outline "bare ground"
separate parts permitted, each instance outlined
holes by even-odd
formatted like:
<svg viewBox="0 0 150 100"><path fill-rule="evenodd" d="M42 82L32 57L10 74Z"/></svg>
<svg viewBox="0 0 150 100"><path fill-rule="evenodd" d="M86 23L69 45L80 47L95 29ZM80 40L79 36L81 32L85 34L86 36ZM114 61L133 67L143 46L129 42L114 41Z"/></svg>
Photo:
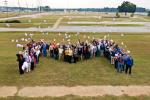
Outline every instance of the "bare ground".
<svg viewBox="0 0 150 100"><path fill-rule="evenodd" d="M27 97L43 97L47 96L54 97L59 97L69 95L86 96L102 96L107 95L120 96L124 95L133 96L139 96L141 95L150 96L150 86L78 86L74 87L58 86L54 86L42 87L38 86L34 87L24 87L20 89L17 89L17 87L11 87L3 86L5 87L0 87L0 97L14 96Z"/></svg>

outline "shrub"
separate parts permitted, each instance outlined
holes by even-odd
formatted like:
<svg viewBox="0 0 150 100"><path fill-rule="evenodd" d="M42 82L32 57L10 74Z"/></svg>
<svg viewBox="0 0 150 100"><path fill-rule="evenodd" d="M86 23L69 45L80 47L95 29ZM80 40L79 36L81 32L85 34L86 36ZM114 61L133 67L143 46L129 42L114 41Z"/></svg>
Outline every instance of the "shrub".
<svg viewBox="0 0 150 100"><path fill-rule="evenodd" d="M17 20L7 20L3 22L0 22L1 23L21 23L21 21Z"/></svg>
<svg viewBox="0 0 150 100"><path fill-rule="evenodd" d="M8 21L5 21L5 23L21 23L21 21L17 20L12 20Z"/></svg>
<svg viewBox="0 0 150 100"><path fill-rule="evenodd" d="M150 12L149 10L148 15L150 18Z"/></svg>
<svg viewBox="0 0 150 100"><path fill-rule="evenodd" d="M134 13L133 12L130 16L130 17L134 17Z"/></svg>
<svg viewBox="0 0 150 100"><path fill-rule="evenodd" d="M118 12L116 14L117 19L118 18L120 18L120 16Z"/></svg>

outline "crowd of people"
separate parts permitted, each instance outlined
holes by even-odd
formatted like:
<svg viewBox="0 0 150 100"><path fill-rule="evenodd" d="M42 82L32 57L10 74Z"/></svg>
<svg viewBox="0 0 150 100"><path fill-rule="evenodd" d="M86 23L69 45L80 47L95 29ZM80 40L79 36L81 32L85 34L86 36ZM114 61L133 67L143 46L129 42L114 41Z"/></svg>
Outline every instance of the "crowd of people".
<svg viewBox="0 0 150 100"><path fill-rule="evenodd" d="M36 44L36 42L32 40L31 42L24 46L23 45L23 49L21 52L20 50L18 54L16 54L17 58L17 60L19 64L18 67L19 65L19 70L20 74L24 74L24 72L30 72L31 70L35 70L34 69L39 62L40 57L41 53L42 46L45 44L42 42L37 42Z"/></svg>
<svg viewBox="0 0 150 100"><path fill-rule="evenodd" d="M50 58L57 60L59 60L70 63L77 63L77 62L86 60L94 58L103 56L107 58L110 62L110 64L113 64L115 69L119 72L125 71L126 75L127 74L129 70L129 74L131 74L131 69L133 65L133 59L130 55L129 52L125 52L125 50L121 48L112 40L102 39L98 39L100 40L93 39L92 41L88 42L89 41L82 42L81 43L79 39L76 44L60 44L55 42L55 41L50 43L50 44L47 43L43 40L41 40L37 42L33 41L33 40L25 46L24 45L22 53L21 50L17 55L19 63L19 68L20 74L23 74L25 71L28 72L34 69L39 62L39 58L42 56L45 57L50 56Z"/></svg>

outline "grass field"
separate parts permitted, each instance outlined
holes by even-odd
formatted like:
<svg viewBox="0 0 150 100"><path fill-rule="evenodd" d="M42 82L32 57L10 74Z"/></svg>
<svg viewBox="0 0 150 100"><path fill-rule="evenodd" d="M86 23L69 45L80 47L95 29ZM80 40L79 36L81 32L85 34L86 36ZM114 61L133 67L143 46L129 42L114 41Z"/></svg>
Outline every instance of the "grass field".
<svg viewBox="0 0 150 100"><path fill-rule="evenodd" d="M22 22L20 23L9 23L9 24L9 28L26 28L35 27L39 27L40 26L42 28L52 27L56 21L61 15L60 16L56 15L54 16L50 14L47 15L39 16L38 16L34 18L19 18L14 20L18 20ZM6 24L7 23L0 23L0 27L8 27ZM0 21L3 22L5 21Z"/></svg>
<svg viewBox="0 0 150 100"><path fill-rule="evenodd" d="M19 13L19 12L8 12L8 15L7 12L0 12L0 18L7 18L7 17L16 17L16 16L20 16L20 15L27 15L27 14L31 14L31 13L28 12L28 13L27 12L21 12ZM32 13L32 14L34 14Z"/></svg>
<svg viewBox="0 0 150 100"><path fill-rule="evenodd" d="M16 54L20 49L15 47L17 43L12 43L10 39L20 39L25 36L23 32L1 32L0 35L0 86L17 86L19 89L23 87L30 86L76 86L81 85L85 86L102 85L124 86L133 85L150 85L150 66L149 68L150 62L150 33L124 33L123 37L120 35L123 33L110 33L109 39L112 39L118 43L119 45L127 50L130 50L135 62L132 72L131 76L124 73L117 73L114 68L106 58L102 57L96 58L86 61L79 62L76 64L72 64L66 63L62 61L57 61L50 58L49 57L45 58L41 57L40 59L40 63L35 70L29 73L25 73L24 75L20 76L18 70L18 63L16 60ZM52 27L58 18L64 17L62 21L61 21L60 25L66 25L73 26L66 23L69 22L78 21L93 22L114 21L114 18L103 18L109 16L114 16L114 14L92 13L86 13L85 18L77 18L80 16L84 17L84 12L79 14L50 14L45 16L34 18L18 18L23 23L16 23L10 24L10 27L15 28L20 28L39 27L43 28ZM150 98L149 96L145 96L131 97L125 95L120 97L112 96L90 97L82 97L70 95L62 97L55 97L33 98L19 97L17 96L5 98L0 98L0 100L42 100L40 99L47 100L140 100L149 100ZM35 32L33 38L36 40L45 39L48 43L54 39L61 44L64 37L64 33L61 33L61 36L58 35L58 33L50 33L47 35L42 35L42 33ZM75 33L67 33L71 35L71 43L75 43L80 37L81 41L85 41L84 35L92 37L98 38L102 38L106 35L108 35L108 33L81 33L79 37L75 36ZM138 16L134 18L115 18L116 22L150 22L150 18L145 16ZM109 25L106 26L124 26L122 27L129 26L143 26L138 24L121 24ZM105 26L105 24L96 25L96 24L89 25L87 24L80 25L77 26ZM0 27L7 27L5 23L0 23ZM10 14L10 17L18 15L12 14ZM122 41L127 47L121 45ZM99 16L105 16L102 18L97 18ZM0 18L7 17L3 15ZM27 44L23 42L19 42L19 43ZM96 15L97 17L92 17ZM63 43L68 43L67 41ZM65 17L64 16L69 16Z"/></svg>
<svg viewBox="0 0 150 100"><path fill-rule="evenodd" d="M29 28L33 27L40 28L38 27L42 28L45 28L52 27L54 23L9 23L9 27L8 27L6 23L0 23L0 27L3 28L1 27L5 28Z"/></svg>
<svg viewBox="0 0 150 100"><path fill-rule="evenodd" d="M99 25L93 24L68 24L68 22L106 22L104 21L109 22L150 22L150 21L149 17L145 16L139 16L137 15L133 18L121 18L123 17L119 18L113 18L114 17L116 16L114 15L112 15L112 18L110 16L109 18L107 14L107 17L104 13L103 16L101 13L101 16L77 16L79 17L75 16L65 17L64 18L61 22L60 24L61 26L66 25L64 26L68 25L71 26L69 25L74 26L74 25L83 26L107 26L105 25L110 26L143 26L145 25L135 24L113 24L115 25L109 24L104 25L106 24L97 24Z"/></svg>
<svg viewBox="0 0 150 100"><path fill-rule="evenodd" d="M87 61L79 62L76 64L69 64L61 61L57 61L49 58L49 57L40 59L40 63L34 71L20 76L18 72L18 67L15 54L19 51L15 43L11 43L11 39L19 39L23 37L24 37L24 33L19 32L17 33L9 32L11 33L0 33L0 44L1 48L0 49L1 53L0 54L0 86L8 85L9 86L16 86L20 87L27 86L34 86L38 85L43 86L53 86L62 85L69 86L86 85L84 86L91 85L150 85L150 76L149 71L150 73L150 66L149 68L150 62L150 45L150 33L123 33L126 35L123 37L118 33L111 33L110 37L114 40L119 43L124 42L127 46L126 50L130 50L133 57L135 61L135 65L133 68L133 74L130 76L128 75L117 73L112 65L110 65L109 61L103 57L92 59ZM58 33L49 33L49 35L43 35L40 33L33 33L35 34L34 39L37 40L43 38L49 42L53 40L55 37L57 42L61 43L62 39L64 35L59 36ZM79 37L80 37L80 39L85 41L84 36L85 35L87 35L91 37L99 38L103 38L104 35L107 35L107 33L81 33ZM77 41L78 37L76 37L74 33L70 33L72 42L73 43Z"/></svg>
<svg viewBox="0 0 150 100"><path fill-rule="evenodd" d="M63 17L63 19L60 23L61 26L65 26L68 25L67 22L85 22L103 22L105 21L112 22L116 21L114 22L150 22L150 18L146 16L141 16L137 15L136 14L134 18L122 18L125 17L124 14L121 14L121 18L112 18L115 17L115 13L106 14L104 13L87 13L85 16L84 13L73 14L73 13L68 14L61 13L63 14L54 13L50 13L45 15L38 17L40 16L33 18L19 18L15 20L21 20L21 23L11 23L9 27L10 27L11 28L23 28L38 27L40 26L42 28L52 27L54 25L58 18ZM138 26L143 26L145 25L133 24L118 24L110 25L112 24L107 24L107 26ZM93 24L87 25L89 24L80 24L77 26L105 26L105 24L98 24L100 25ZM0 23L0 27L8 27L6 24L7 23ZM17 13L13 13L15 14L9 14L10 16L8 17L11 17L17 15ZM22 13L19 15L24 15L27 13ZM7 15L2 13L0 15L5 16L3 15ZM71 26L73 26L72 23Z"/></svg>
<svg viewBox="0 0 150 100"><path fill-rule="evenodd" d="M144 96L133 97L125 96L117 97L113 96L109 96L97 97L83 97L68 95L70 96L58 97L50 97L36 98L30 98L16 97L18 96L14 97L2 98L0 98L0 100L149 100L150 98L150 97Z"/></svg>
<svg viewBox="0 0 150 100"><path fill-rule="evenodd" d="M87 16L83 17L84 16L80 17L70 17L66 18L63 20L64 22L73 21L82 21L97 22L110 21L111 22L115 21L116 22L145 22L147 19L147 23L148 22L150 21L149 17L145 16L140 16L136 15L133 19L132 17L130 18L124 18L120 17L122 18L105 17L103 15L101 16L93 16L95 17L91 16ZM146 20L144 20L145 18Z"/></svg>
<svg viewBox="0 0 150 100"><path fill-rule="evenodd" d="M116 27L114 26L119 27L117 26L122 27L127 27L132 26L132 27L136 26L134 27L141 26L145 26L141 24L71 24L65 23L67 24L63 24L63 26L112 26Z"/></svg>
<svg viewBox="0 0 150 100"><path fill-rule="evenodd" d="M60 23L61 26L75 26L72 24L67 24L67 22L84 22L106 22L104 21L113 22L145 22L150 22L150 18L146 16L141 16L137 15L136 14L134 18L127 18L123 15L125 14L121 14L121 18L114 18L116 19L112 18L115 17L115 13L106 14L104 13L87 13L85 16L83 12L81 13L66 13L68 14L62 13L51 13L44 15L33 18L19 18L15 20L21 20L21 23L13 23L9 24L10 29L11 28L23 28L38 27L45 28L52 27L54 25L58 18L63 17L64 17L62 21ZM130 26L143 26L145 25L133 24L118 24L110 25L112 24L108 24L105 26L123 26L121 27ZM106 25L104 24L98 24L100 25L92 24L81 24L77 26L104 26ZM9 17L17 16L19 14L17 13L11 13L10 12ZM7 23L0 23L0 27L9 27L6 24ZM0 16L5 17L6 17L6 13L0 13ZM19 15L24 15L27 13L22 13ZM127 16L129 16L128 14ZM2 20L1 22L3 22ZM123 18L124 17L126 18Z"/></svg>

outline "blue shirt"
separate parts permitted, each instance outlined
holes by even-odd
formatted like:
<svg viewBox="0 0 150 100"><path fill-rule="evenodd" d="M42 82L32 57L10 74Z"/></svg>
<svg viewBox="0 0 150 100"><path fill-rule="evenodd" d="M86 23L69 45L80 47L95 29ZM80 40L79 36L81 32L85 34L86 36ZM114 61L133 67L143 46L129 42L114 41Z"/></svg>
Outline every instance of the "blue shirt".
<svg viewBox="0 0 150 100"><path fill-rule="evenodd" d="M126 60L126 64L132 67L133 65L133 61L132 57L128 56Z"/></svg>

